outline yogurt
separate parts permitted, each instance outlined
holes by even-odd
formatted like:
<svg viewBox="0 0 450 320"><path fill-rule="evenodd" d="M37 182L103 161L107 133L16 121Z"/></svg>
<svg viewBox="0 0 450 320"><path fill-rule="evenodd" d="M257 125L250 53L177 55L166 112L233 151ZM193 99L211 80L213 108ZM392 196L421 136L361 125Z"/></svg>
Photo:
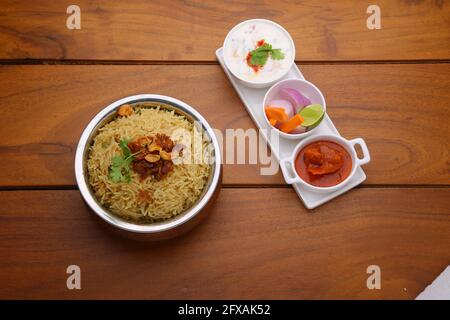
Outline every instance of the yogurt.
<svg viewBox="0 0 450 320"><path fill-rule="evenodd" d="M255 19L245 21L239 24L232 29L227 36L224 43L224 58L226 66L231 72L235 76L246 84L252 87L264 87L273 84L287 73L293 64L295 56L295 47L292 39L286 30L279 25L271 21L262 19ZM249 53L261 46L263 44L270 44L273 49L280 49L285 58L281 59L273 59L270 54L263 66L256 68L249 63Z"/></svg>

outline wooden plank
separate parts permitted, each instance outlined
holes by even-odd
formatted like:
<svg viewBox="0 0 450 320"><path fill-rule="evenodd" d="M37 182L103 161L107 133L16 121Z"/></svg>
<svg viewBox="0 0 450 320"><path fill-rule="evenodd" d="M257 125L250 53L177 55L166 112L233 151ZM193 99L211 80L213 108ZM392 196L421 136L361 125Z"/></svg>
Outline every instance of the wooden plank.
<svg viewBox="0 0 450 320"><path fill-rule="evenodd" d="M236 94L218 65L181 66L0 66L0 137L0 166L2 170L0 186L74 185L73 165L74 151L81 132L91 118L106 105L119 98L138 93L158 93L177 97L198 109L214 127L220 130L242 128L246 130L254 126ZM306 77L319 86L326 96L329 114L343 135L348 138L361 137L365 138L372 154L372 162L365 167L368 177L367 184L448 184L450 180L448 161L450 106L450 64L370 65L306 65L301 67ZM272 176L260 176L260 165L225 165L224 184L282 184L283 180L279 173Z"/></svg>
<svg viewBox="0 0 450 320"><path fill-rule="evenodd" d="M311 212L304 208L292 189L244 189L223 189L209 217L195 229L181 238L153 245L125 240L106 231L84 204L77 190L55 191L0 191L0 235L2 240L0 244L0 298L35 298L220 299L378 298L413 299L450 263L450 220L449 209L450 189L446 188L383 188L357 189ZM66 290L66 267L72 264L80 265L82 275L82 290ZM381 290L368 290L366 286L366 267L377 264L381 269Z"/></svg>
<svg viewBox="0 0 450 320"><path fill-rule="evenodd" d="M290 1L276 2L267 0L249 1L186 1L179 0L165 1L148 1L142 0L129 2L115 1L94 2L86 0L76 1L81 9L81 30L67 30L66 25L68 4L48 0L36 2L2 0L1 4L2 10L0 17L0 59L76 59L129 60L181 60L186 61L215 60L214 51L221 46L228 30L241 21L255 17L271 19L283 25L291 34L297 46L297 60L391 60L450 59L450 7L442 1L404 1L380 0L376 3L381 9L381 30L369 30L366 25L368 2L348 0L336 1Z"/></svg>

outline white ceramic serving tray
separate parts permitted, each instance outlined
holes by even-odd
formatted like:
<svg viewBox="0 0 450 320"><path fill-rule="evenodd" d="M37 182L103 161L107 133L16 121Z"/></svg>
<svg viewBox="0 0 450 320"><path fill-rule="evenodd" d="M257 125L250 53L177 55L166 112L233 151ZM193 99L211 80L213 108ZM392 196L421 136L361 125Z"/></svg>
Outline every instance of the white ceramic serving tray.
<svg viewBox="0 0 450 320"><path fill-rule="evenodd" d="M225 73L228 77L233 86L239 95L252 119L261 130L261 134L272 150L272 154L276 157L278 161L283 158L290 156L293 150L300 140L289 140L281 137L278 139L279 143L278 149L272 145L270 137L266 134L271 130L264 118L261 106L265 94L269 88L264 88L258 89L246 87L236 78L231 74L225 65L223 57L223 51L220 47L216 52L217 58ZM336 191L328 193L319 193L313 192L307 189L300 184L293 184L293 188L308 209L313 209L327 202L353 188L363 182L367 178L361 167L358 167L354 175L347 184L340 189ZM316 135L329 134L335 134L340 135L327 113L321 123L309 137ZM289 72L281 80L292 78L304 79L303 75L295 64L294 64Z"/></svg>

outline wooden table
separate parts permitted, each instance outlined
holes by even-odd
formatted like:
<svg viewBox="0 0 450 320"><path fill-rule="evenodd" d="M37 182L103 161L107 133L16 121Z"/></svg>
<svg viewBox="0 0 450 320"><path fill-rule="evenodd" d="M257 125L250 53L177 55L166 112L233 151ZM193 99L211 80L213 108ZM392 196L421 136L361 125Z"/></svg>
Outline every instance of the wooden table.
<svg viewBox="0 0 450 320"><path fill-rule="evenodd" d="M53 1L2 1L0 5L0 204L0 298L95 298L204 299L239 298L255 299L376 298L413 299L450 263L450 163L449 159L450 87L450 4L446 1L377 1L382 15L382 30L370 30L366 27L367 1L211 1L75 1L81 9L81 30L67 30L66 25L66 4ZM326 97L329 115L345 138L364 137L370 149L373 161L365 167L368 178L361 186L312 211L306 210L292 188L285 185L281 175L263 176L259 174L260 165L224 165L223 190L208 218L194 230L181 238L158 244L137 243L120 238L104 230L84 203L75 184L73 165L75 147L83 128L96 113L114 100L137 93L158 93L176 97L196 107L215 128L255 128L253 123L213 55L230 28L240 21L255 17L268 18L281 23L292 35L297 47L297 63L307 79L319 86ZM66 289L66 267L73 264L80 265L82 272L82 290ZM366 286L368 265L378 265L381 269L381 290L369 290Z"/></svg>

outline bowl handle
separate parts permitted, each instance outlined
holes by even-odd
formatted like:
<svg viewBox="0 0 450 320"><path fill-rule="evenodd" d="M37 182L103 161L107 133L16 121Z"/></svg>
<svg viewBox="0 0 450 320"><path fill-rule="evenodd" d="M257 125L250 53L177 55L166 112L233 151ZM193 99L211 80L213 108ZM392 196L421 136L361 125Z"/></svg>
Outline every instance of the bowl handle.
<svg viewBox="0 0 450 320"><path fill-rule="evenodd" d="M362 138L356 138L348 141L354 150L355 149L355 145L359 145L360 146L363 153L363 158L359 159L357 155L356 157L356 161L358 165L363 165L368 163L371 159L369 151L365 142Z"/></svg>
<svg viewBox="0 0 450 320"><path fill-rule="evenodd" d="M289 174L288 169L288 165L292 168L295 173L295 170L292 166L290 159L286 158L280 160L280 165L282 173L286 182L286 183L291 184L297 183L302 181L299 177L295 176L293 177Z"/></svg>

